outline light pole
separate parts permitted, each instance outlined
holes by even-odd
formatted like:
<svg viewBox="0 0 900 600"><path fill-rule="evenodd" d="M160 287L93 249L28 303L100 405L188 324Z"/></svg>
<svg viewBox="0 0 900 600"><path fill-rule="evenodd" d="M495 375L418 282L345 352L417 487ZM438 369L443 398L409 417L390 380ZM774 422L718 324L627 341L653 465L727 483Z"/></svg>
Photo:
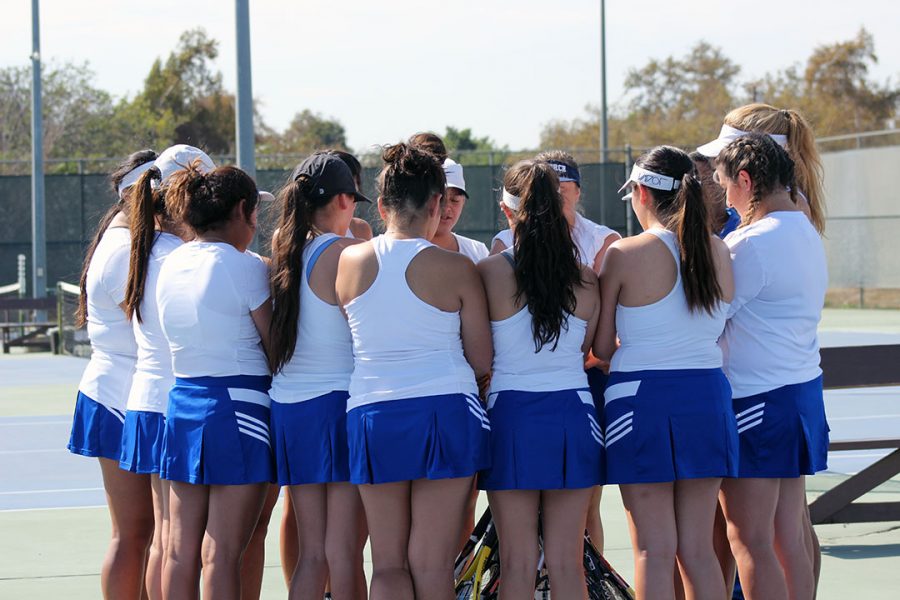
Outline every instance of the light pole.
<svg viewBox="0 0 900 600"><path fill-rule="evenodd" d="M253 109L249 12L248 0L236 0L236 35L237 67L236 120L236 150L237 166L254 178L256 174L253 120Z"/></svg>
<svg viewBox="0 0 900 600"><path fill-rule="evenodd" d="M601 114L600 123L601 137L600 141L601 159L603 163L607 162L608 156L608 130L607 107L606 49L605 5L605 0L600 0L600 50L601 72Z"/></svg>
<svg viewBox="0 0 900 600"><path fill-rule="evenodd" d="M39 0L32 0L32 112L32 172L31 176L32 190L32 252L33 298L42 298L46 296L46 279L45 201L42 126L41 72L40 49L39 10Z"/></svg>

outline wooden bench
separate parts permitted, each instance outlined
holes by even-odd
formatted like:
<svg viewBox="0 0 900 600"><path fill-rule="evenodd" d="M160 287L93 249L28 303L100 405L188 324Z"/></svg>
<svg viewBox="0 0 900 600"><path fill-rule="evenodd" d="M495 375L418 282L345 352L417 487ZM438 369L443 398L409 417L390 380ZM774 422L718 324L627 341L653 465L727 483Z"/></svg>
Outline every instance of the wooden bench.
<svg viewBox="0 0 900 600"><path fill-rule="evenodd" d="M49 331L58 325L57 320L50 318L37 320L33 317L41 312L55 313L57 305L56 300L51 297L37 299L27 298L0 298L0 312L3 316L0 322L0 339L3 353L7 355L12 347L37 347L49 350L54 350L54 343ZM25 320L15 320L10 318L11 312L31 314L32 318ZM40 338L46 336L46 340Z"/></svg>
<svg viewBox="0 0 900 600"><path fill-rule="evenodd" d="M880 449L894 449L891 453L819 496L809 506L811 519L814 524L900 521L900 502L856 502L862 496L900 473L900 431L897 436L888 438L847 440L831 442L829 450L836 451ZM821 349L824 385L825 389L835 389L900 385L900 345L865 346L825 348Z"/></svg>

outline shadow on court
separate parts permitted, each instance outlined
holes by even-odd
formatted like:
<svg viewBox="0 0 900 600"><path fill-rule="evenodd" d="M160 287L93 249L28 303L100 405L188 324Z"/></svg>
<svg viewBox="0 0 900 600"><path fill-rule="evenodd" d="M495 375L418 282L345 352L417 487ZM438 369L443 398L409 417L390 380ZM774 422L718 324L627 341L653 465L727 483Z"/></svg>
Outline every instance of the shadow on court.
<svg viewBox="0 0 900 600"><path fill-rule="evenodd" d="M896 557L900 558L900 543L896 544L866 545L822 546L822 553L829 556L842 559L862 559L879 558Z"/></svg>

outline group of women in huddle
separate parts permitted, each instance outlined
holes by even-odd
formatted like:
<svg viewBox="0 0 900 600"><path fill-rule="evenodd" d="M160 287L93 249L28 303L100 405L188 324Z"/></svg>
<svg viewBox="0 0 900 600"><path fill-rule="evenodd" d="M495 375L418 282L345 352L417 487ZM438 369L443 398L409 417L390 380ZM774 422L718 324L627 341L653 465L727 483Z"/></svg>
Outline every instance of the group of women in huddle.
<svg viewBox="0 0 900 600"><path fill-rule="evenodd" d="M81 313L94 351L79 390L70 450L101 459L114 535L102 574L105 598L197 598L202 571L204 598L258 596L264 536L278 487L287 485L296 553L289 552L290 598L321 599L328 585L335 599L453 599L453 562L472 511L475 488L487 491L500 540L503 600L533 598L540 528L554 598L584 598L583 532L599 530L599 485L620 484L632 534L638 598L673 599L678 579L687 598L727 598L728 563L718 568L715 542L718 505L748 599L813 598L815 544L806 509L803 476L824 469L827 443L816 330L826 287L820 174L808 126L797 113L755 104L729 113L719 138L693 157L664 145L640 157L623 189L645 233L627 239L578 215L581 176L572 157L557 151L519 162L505 172L500 205L511 227L487 246L452 233L467 198L462 170L427 135L384 148L377 203L385 232L371 240L353 216L356 203L371 201L359 192L359 163L346 153L318 152L299 164L275 200L279 213L270 260L250 251L262 194L248 175L233 167L217 167L198 149L186 146L136 153L112 177L121 201L103 221L85 262ZM722 242L719 228L737 225L722 201L722 188L741 225ZM373 578L367 587L361 552L370 540ZM600 364L610 377L599 384L596 370Z"/></svg>

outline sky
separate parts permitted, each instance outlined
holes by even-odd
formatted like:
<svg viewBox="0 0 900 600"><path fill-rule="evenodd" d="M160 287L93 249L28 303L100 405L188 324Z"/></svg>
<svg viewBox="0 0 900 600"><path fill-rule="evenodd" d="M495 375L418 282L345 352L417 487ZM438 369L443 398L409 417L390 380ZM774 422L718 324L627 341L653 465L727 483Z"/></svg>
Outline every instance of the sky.
<svg viewBox="0 0 900 600"><path fill-rule="evenodd" d="M253 91L266 123L282 130L296 113L307 108L342 122L351 147L357 150L395 141L423 129L442 132L446 126L465 128L514 149L536 148L542 126L552 120L584 117L586 104L600 105L599 0L459 0L449 3L430 0L250 0ZM751 3L720 0L609 0L606 4L608 102L611 107L624 102L622 84L629 69L642 67L652 58L681 57L701 38L720 48L742 68L740 78L747 79L805 61L816 46L853 38L862 26L873 34L880 63L870 75L881 81L900 82L900 2L889 0L755 0ZM154 59L167 56L184 30L200 26L221 43L217 64L230 91L235 83L234 4L229 0L41 0L41 53L45 63L86 62L96 72L95 84L119 97L137 93ZM31 49L31 1L3 0L4 17L0 22L0 67L28 65Z"/></svg>

